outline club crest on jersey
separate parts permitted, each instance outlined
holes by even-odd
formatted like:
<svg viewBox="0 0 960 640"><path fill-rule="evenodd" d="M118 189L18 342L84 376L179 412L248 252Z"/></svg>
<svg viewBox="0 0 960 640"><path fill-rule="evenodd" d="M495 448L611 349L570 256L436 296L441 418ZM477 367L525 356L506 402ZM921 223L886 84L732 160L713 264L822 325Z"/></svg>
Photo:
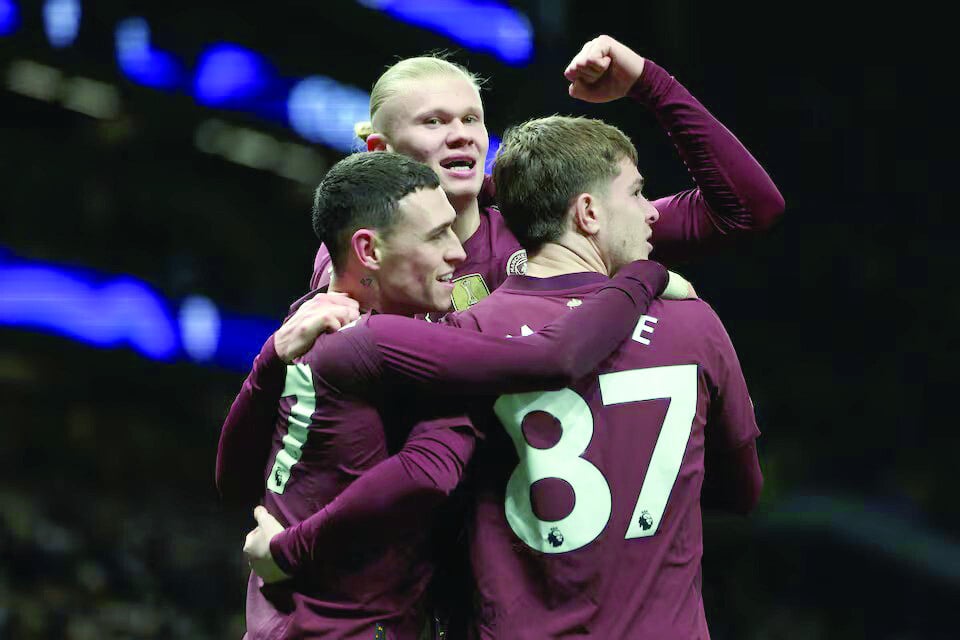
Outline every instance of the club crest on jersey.
<svg viewBox="0 0 960 640"><path fill-rule="evenodd" d="M490 292L481 274L470 274L453 279L454 285L454 289L452 294L452 298L454 309L460 311L468 308L488 296Z"/></svg>
<svg viewBox="0 0 960 640"><path fill-rule="evenodd" d="M375 631L374 640L386 640L386 632L383 623L376 623Z"/></svg>
<svg viewBox="0 0 960 640"><path fill-rule="evenodd" d="M638 523L643 530L646 531L650 529L653 525L653 518L647 510L643 510L640 515Z"/></svg>
<svg viewBox="0 0 960 640"><path fill-rule="evenodd" d="M525 249L519 249L509 257L506 263L506 273L508 276L513 275L526 275L527 255Z"/></svg>

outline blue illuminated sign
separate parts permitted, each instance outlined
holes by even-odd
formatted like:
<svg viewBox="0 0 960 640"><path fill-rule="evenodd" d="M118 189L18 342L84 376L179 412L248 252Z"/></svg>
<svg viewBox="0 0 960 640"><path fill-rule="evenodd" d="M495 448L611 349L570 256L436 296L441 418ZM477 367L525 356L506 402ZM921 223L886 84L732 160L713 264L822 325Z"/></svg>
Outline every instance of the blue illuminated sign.
<svg viewBox="0 0 960 640"><path fill-rule="evenodd" d="M254 102L265 90L269 78L273 73L265 59L257 53L237 45L224 43L213 46L205 50L199 58L194 78L194 95L198 103L206 106L226 108L241 108Z"/></svg>
<svg viewBox="0 0 960 640"><path fill-rule="evenodd" d="M15 0L0 0L0 36L4 36L12 34L16 31L19 26L19 7Z"/></svg>
<svg viewBox="0 0 960 640"><path fill-rule="evenodd" d="M500 2L485 0L444 0L442 6L435 0L357 0L364 6L381 11L401 21L438 32L473 50L491 53L508 64L521 65L530 61L533 53L533 28L525 15Z"/></svg>
<svg viewBox="0 0 960 640"><path fill-rule="evenodd" d="M265 339L279 326L277 322L264 318L222 314L213 301L201 296L189 296L178 305L166 299L145 283L129 276L107 276L87 270L16 259L0 251L0 324L63 336L100 348L130 348L151 359L165 361L188 359L198 362L210 362L241 371L247 371Z"/></svg>
<svg viewBox="0 0 960 640"><path fill-rule="evenodd" d="M182 90L186 84L186 69L171 53L152 48L150 29L145 19L138 17L122 20L117 26L115 32L115 46L118 65L123 73L131 80L145 86L166 91Z"/></svg>
<svg viewBox="0 0 960 640"><path fill-rule="evenodd" d="M43 11L44 28L49 42L55 48L62 48L70 46L76 38L79 31L81 18L81 9L80 0L45 0Z"/></svg>
<svg viewBox="0 0 960 640"><path fill-rule="evenodd" d="M489 146L485 164L485 173L491 174L493 169L493 164L495 160L497 152L499 149L501 141L498 137L491 135L489 138Z"/></svg>
<svg viewBox="0 0 960 640"><path fill-rule="evenodd" d="M298 134L308 140L325 144L346 153L355 152L362 143L353 131L354 123L369 120L369 94L358 89L340 84L333 80L322 76L312 76L301 81L291 90L287 103L287 112L290 125Z"/></svg>
<svg viewBox="0 0 960 640"><path fill-rule="evenodd" d="M282 77L269 63L263 55L236 44L218 42L202 52L193 72L172 53L153 46L150 26L144 17L130 17L120 21L114 31L116 62L124 76L135 83L159 90L192 94L199 105L242 112L288 126L305 140L326 145L345 154L363 149L362 142L354 135L353 128L357 122L369 120L369 94L361 89L318 75L302 78ZM45 29L53 47L69 46L78 33L81 19L80 0L47 0L45 7ZM512 33L518 14L500 4L461 0L450 4L441 14L461 16L457 20L468 21L479 19L471 11L481 11L501 35ZM18 5L11 0L0 0L0 35L6 28L9 32L18 25ZM424 12L418 3L372 3L385 10ZM492 137L487 162L488 171L499 141Z"/></svg>

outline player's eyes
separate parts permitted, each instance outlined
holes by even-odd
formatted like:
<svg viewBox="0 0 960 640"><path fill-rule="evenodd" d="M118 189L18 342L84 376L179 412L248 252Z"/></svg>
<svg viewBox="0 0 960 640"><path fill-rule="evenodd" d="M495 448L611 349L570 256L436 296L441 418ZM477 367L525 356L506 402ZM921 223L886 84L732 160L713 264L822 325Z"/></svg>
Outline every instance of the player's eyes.
<svg viewBox="0 0 960 640"><path fill-rule="evenodd" d="M465 123L472 124L479 122L480 122L480 118L478 116L474 115L469 115L464 118Z"/></svg>
<svg viewBox="0 0 960 640"><path fill-rule="evenodd" d="M438 125L442 123L441 119L438 117L431 117L424 120L424 123L428 125Z"/></svg>

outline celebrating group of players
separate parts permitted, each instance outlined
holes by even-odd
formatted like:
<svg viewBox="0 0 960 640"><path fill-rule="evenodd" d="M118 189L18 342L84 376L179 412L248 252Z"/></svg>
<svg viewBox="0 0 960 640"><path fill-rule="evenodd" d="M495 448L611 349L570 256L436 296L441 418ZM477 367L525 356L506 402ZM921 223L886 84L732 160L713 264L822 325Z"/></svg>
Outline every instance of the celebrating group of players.
<svg viewBox="0 0 960 640"><path fill-rule="evenodd" d="M774 184L745 147L669 74L619 42L602 35L586 44L564 71L573 98L602 103L628 96L652 110L694 178L696 188L656 200L646 200L634 145L620 130L595 119L554 116L531 120L506 131L491 178L482 172L489 143L477 79L461 66L431 56L403 60L386 70L371 91L371 123L358 129L370 152L352 155L331 168L316 191L312 225L321 241L309 294L296 303L283 326L265 343L223 426L215 476L223 499L253 507L257 525L243 546L251 567L246 604L247 638L459 638L709 638L701 592L701 505L747 513L756 503L763 483L754 442L759 434L738 358L720 320L683 279L647 258L652 249L665 262L701 254L740 233L763 230L779 219L785 203Z"/></svg>

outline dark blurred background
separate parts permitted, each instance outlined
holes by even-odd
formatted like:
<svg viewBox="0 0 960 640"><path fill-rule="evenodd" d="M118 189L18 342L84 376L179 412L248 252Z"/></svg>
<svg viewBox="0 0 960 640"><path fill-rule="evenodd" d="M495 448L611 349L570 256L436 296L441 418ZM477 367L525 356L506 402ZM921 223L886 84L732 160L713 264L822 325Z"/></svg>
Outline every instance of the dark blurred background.
<svg viewBox="0 0 960 640"><path fill-rule="evenodd" d="M345 103L353 94L329 81L367 91L388 62L436 49L454 50L456 59L490 79L484 97L491 134L528 117L553 113L593 114L621 127L635 140L651 197L689 188L689 176L652 117L628 101L594 106L569 99L561 70L587 39L607 32L668 69L747 145L777 183L788 203L784 219L771 233L682 269L723 318L739 353L762 424L761 459L767 481L761 507L748 519L705 516L704 595L714 639L876 638L905 640L955 638L953 609L960 596L960 523L953 457L960 444L950 403L955 339L948 333L957 314L952 275L958 222L947 215L956 191L954 78L946 17L919 4L887 10L831 5L527 0L506 4L527 17L533 46L493 53L497 33L523 34L514 18L472 18L469 43L430 27L436 15L475 3L432 1L419 25L402 18L410 2L366 0L177 3L129 0L0 0L0 638L239 638L247 572L239 551L253 517L219 507L212 480L218 429L260 342L306 289L317 244L309 226L310 193L327 167L346 153L342 136L321 138L315 127L350 127L349 108L329 99L311 128L286 117L287 100L304 78L322 75L320 86ZM272 74L244 95L253 72L216 83L221 69L252 66ZM121 322L132 323L118 335L87 335L75 327ZM151 321L174 333L156 339ZM200 69L211 84L200 98Z"/></svg>

